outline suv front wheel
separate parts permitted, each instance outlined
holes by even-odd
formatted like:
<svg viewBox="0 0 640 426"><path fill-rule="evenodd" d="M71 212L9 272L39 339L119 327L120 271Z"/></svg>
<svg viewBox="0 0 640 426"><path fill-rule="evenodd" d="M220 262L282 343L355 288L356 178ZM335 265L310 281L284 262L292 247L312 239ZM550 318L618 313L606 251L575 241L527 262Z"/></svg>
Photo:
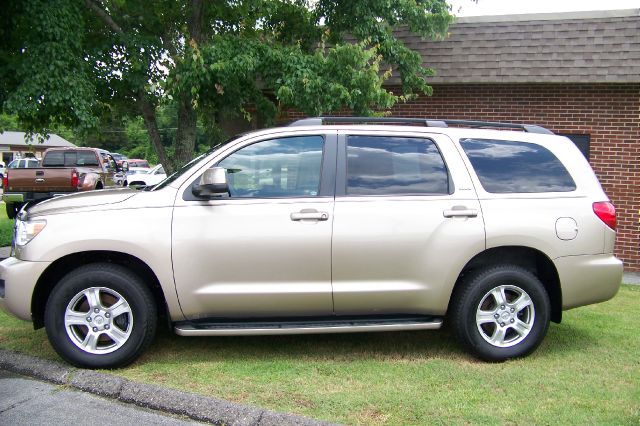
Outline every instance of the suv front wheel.
<svg viewBox="0 0 640 426"><path fill-rule="evenodd" d="M109 368L125 366L134 360L151 342L155 334L157 318L157 311L152 293L140 278L129 270L119 265L101 263L82 266L66 275L53 290L48 299L45 311L45 326L49 339L57 353L68 362L79 367L98 368Z"/></svg>
<svg viewBox="0 0 640 426"><path fill-rule="evenodd" d="M451 317L457 337L461 344L477 357L489 361L501 361L512 358L525 356L534 351L542 341L548 328L550 319L550 303L548 295L543 285L535 275L525 269L511 265L502 265L474 272L464 279L454 293Z"/></svg>

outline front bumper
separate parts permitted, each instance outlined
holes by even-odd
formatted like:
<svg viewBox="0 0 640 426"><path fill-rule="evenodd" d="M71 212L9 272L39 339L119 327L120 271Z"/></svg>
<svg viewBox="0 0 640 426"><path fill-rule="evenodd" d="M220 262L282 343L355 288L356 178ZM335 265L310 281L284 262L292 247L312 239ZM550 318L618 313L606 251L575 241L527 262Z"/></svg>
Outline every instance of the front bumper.
<svg viewBox="0 0 640 426"><path fill-rule="evenodd" d="M560 280L562 291L562 309L565 310L577 307L606 301L614 297L620 288L623 274L623 263L612 254L603 254L601 255L587 255L562 257L554 260Z"/></svg>
<svg viewBox="0 0 640 426"><path fill-rule="evenodd" d="M4 296L0 298L0 309L5 311L21 319L28 321L32 320L31 310L32 300L36 284L42 274L52 262L35 262L19 260L13 256L0 262L0 283L4 283Z"/></svg>

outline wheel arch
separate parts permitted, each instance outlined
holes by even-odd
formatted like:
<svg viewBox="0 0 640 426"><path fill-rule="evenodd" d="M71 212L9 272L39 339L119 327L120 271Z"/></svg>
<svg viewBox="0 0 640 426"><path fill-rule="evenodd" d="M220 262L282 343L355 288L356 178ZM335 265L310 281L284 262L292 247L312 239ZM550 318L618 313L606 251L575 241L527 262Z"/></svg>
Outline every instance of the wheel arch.
<svg viewBox="0 0 640 426"><path fill-rule="evenodd" d="M80 266L93 263L113 263L127 268L139 276L149 287L153 293L160 318L168 318L168 310L162 288L156 275L148 265L138 258L129 254L111 251L87 251L67 255L55 261L45 270L36 283L31 303L32 320L35 330L44 326L44 314L46 303L50 294L60 279L73 270Z"/></svg>
<svg viewBox="0 0 640 426"><path fill-rule="evenodd" d="M453 295L461 283L463 277L475 270L505 264L516 265L525 269L536 275L543 284L549 296L551 304L551 320L556 323L560 323L562 318L562 292L559 278L557 270L551 259L542 252L533 248L521 246L502 246L488 249L474 256L463 268L457 279L451 294Z"/></svg>

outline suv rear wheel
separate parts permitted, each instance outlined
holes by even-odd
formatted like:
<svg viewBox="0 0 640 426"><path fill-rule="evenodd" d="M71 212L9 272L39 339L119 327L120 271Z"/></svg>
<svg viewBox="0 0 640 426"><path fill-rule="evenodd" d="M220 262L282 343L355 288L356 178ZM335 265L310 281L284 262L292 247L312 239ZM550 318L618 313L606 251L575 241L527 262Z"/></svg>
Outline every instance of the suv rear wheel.
<svg viewBox="0 0 640 426"><path fill-rule="evenodd" d="M464 279L454 295L451 317L456 335L461 344L475 356L488 361L501 361L512 358L524 356L534 351L542 341L549 326L550 314L550 303L548 295L543 285L535 275L524 269L511 265L502 265L473 273Z"/></svg>
<svg viewBox="0 0 640 426"><path fill-rule="evenodd" d="M157 312L153 296L140 278L127 269L118 265L108 264L90 264L79 268L66 275L54 289L48 299L45 311L45 325L48 336L54 348L61 357L72 364L80 367L99 368L121 367L130 363L150 344L155 334L157 318Z"/></svg>

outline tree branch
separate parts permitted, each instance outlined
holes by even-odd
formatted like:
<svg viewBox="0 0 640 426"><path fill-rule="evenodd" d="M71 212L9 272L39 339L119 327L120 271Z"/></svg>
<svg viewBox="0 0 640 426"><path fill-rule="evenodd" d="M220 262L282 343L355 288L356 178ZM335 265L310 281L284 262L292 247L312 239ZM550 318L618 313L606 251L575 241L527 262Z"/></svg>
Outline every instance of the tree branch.
<svg viewBox="0 0 640 426"><path fill-rule="evenodd" d="M203 0L192 0L191 5L191 14L190 18L188 22L188 29L191 37L199 46L202 41L202 34L204 11L204 5Z"/></svg>
<svg viewBox="0 0 640 426"><path fill-rule="evenodd" d="M178 52L176 48L170 40L170 39L169 35L168 35L165 30L161 36L163 47L168 51L171 58L175 63L175 61L178 55Z"/></svg>
<svg viewBox="0 0 640 426"><path fill-rule="evenodd" d="M153 105L147 100L145 92L142 89L137 92L137 103L143 117L144 122L148 132L151 143L157 154L161 164L171 173L175 170L174 163L170 161L163 146L157 125L155 109Z"/></svg>
<svg viewBox="0 0 640 426"><path fill-rule="evenodd" d="M122 29L113 19L108 13L92 0L85 0L85 5L90 9L100 18L104 21L107 26L115 32L119 34L123 34L124 32Z"/></svg>
<svg viewBox="0 0 640 426"><path fill-rule="evenodd" d="M157 154L160 161L167 170L171 172L174 170L174 163L170 162L161 140L157 125L155 107L149 101L143 88L139 88L136 94L136 102L141 113L153 147ZM120 35L124 34L123 30L103 8L93 0L85 0L85 5L97 15L111 30Z"/></svg>

